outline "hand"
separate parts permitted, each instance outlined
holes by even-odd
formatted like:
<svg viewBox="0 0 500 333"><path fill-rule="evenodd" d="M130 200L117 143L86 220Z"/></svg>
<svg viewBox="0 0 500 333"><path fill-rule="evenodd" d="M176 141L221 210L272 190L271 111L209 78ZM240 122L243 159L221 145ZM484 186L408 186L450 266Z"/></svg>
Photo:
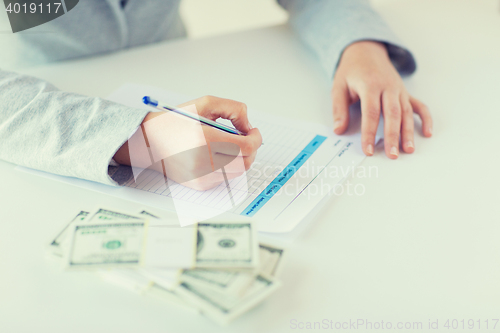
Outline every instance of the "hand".
<svg viewBox="0 0 500 333"><path fill-rule="evenodd" d="M407 153L413 153L415 148L414 141L414 123L413 112L417 113L422 121L423 136L428 137L432 136L432 119L427 107L417 99L409 95L400 76L390 61L386 48L382 43L368 41L363 41L352 44L346 48L342 56L334 79L332 92L333 106L334 130L337 135L345 132L348 126L349 118L349 106L360 100L362 119L362 145L364 153L369 156L373 155L375 140L381 109L385 120L384 130L385 153L390 159L395 159L399 156L400 138L403 151Z"/></svg>
<svg viewBox="0 0 500 333"><path fill-rule="evenodd" d="M132 165L133 167L153 169L164 174L170 179L197 190L205 190L215 187L224 182L224 175L221 169L223 167L228 180L242 175L251 165L262 142L262 138L258 129L252 127L248 121L246 104L234 101L210 96L206 96L186 103L179 106L188 111L213 120L223 118L231 120L235 128L248 135L242 136L226 133L209 126L202 125L198 122L172 112L152 112L147 115L138 131L119 149L114 158L120 164Z"/></svg>

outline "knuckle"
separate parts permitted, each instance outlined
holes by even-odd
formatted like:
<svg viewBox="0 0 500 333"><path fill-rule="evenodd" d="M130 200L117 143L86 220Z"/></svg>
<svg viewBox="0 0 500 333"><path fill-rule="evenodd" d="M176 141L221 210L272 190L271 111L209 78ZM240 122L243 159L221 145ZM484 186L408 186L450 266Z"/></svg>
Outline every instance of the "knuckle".
<svg viewBox="0 0 500 333"><path fill-rule="evenodd" d="M413 115L408 115L408 117L404 117L406 118L402 121L402 126L401 126L403 130L407 130L409 129L413 130L414 126L414 122Z"/></svg>
<svg viewBox="0 0 500 333"><path fill-rule="evenodd" d="M260 140L255 137L244 141L246 142L245 143L245 147L244 150L242 147L242 151L246 152L245 156L246 155L248 156L256 153L257 149L260 147L261 143L261 138Z"/></svg>
<svg viewBox="0 0 500 333"><path fill-rule="evenodd" d="M241 145L240 147L242 152L245 154L248 154L256 150L255 149L254 145L255 146L252 140L244 140Z"/></svg>
<svg viewBox="0 0 500 333"><path fill-rule="evenodd" d="M203 105L207 105L211 103L212 101L213 103L214 98L215 97L210 95L206 95L201 98L201 101Z"/></svg>
<svg viewBox="0 0 500 333"><path fill-rule="evenodd" d="M386 111L386 115L389 117L394 118L399 118L401 115L401 110L399 106L394 105L394 106L389 107Z"/></svg>
<svg viewBox="0 0 500 333"><path fill-rule="evenodd" d="M367 76L364 81L367 88L372 89L382 89L385 85L384 81L382 77L376 74L372 74L368 76Z"/></svg>
<svg viewBox="0 0 500 333"><path fill-rule="evenodd" d="M371 107L370 108L369 107L365 113L366 118L373 121L377 121L380 115L380 111L377 109L379 108Z"/></svg>
<svg viewBox="0 0 500 333"><path fill-rule="evenodd" d="M410 105L405 105L402 110L402 113L406 116L411 116L413 113L413 111Z"/></svg>
<svg viewBox="0 0 500 333"><path fill-rule="evenodd" d="M247 105L244 103L239 102L240 106L240 111L241 115L247 115L248 111Z"/></svg>
<svg viewBox="0 0 500 333"><path fill-rule="evenodd" d="M416 105L421 111L428 112L429 110L428 106L421 101L417 99L413 99L415 105L416 103Z"/></svg>
<svg viewBox="0 0 500 333"><path fill-rule="evenodd" d="M387 138L387 142L390 143L394 143L399 141L399 132L391 132L386 136Z"/></svg>

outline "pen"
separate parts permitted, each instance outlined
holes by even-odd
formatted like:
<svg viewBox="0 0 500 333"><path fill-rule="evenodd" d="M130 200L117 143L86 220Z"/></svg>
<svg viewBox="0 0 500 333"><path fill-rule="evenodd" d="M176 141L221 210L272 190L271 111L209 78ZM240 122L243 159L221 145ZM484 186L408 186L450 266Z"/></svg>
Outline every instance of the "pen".
<svg viewBox="0 0 500 333"><path fill-rule="evenodd" d="M186 111L182 109L170 106L166 104L160 102L154 99L149 96L143 96L143 103L147 105L151 106L163 111L166 110L179 114L197 121L201 123L215 128L228 133L245 136L246 134L241 132L234 128L217 122L196 114Z"/></svg>

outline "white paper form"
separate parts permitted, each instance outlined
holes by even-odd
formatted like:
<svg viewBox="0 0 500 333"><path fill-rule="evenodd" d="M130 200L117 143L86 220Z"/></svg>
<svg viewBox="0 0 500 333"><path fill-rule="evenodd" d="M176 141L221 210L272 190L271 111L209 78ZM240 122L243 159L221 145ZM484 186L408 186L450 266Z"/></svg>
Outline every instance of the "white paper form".
<svg viewBox="0 0 500 333"><path fill-rule="evenodd" d="M256 160L246 175L230 180L228 189L225 182L213 189L206 191L197 191L168 180L167 186L163 175L146 169L136 180L131 179L121 188L113 187L86 181L51 175L49 177L157 208L190 214L193 221L210 219L227 220L251 219L257 222L259 231L278 233L291 231L323 198L331 193L336 185L340 184L364 158L359 137L336 136L330 128L316 124L300 122L259 113L249 109L249 117L253 125L261 131L265 144L258 151ZM108 99L136 108L151 110L148 106L143 105L142 97L148 95L176 106L191 99L184 96L152 87L128 84L111 94Z"/></svg>

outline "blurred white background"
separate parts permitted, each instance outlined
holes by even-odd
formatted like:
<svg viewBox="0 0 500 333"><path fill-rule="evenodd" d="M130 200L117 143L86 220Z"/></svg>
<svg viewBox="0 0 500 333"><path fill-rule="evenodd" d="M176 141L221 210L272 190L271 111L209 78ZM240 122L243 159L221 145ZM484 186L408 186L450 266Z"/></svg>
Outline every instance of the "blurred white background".
<svg viewBox="0 0 500 333"><path fill-rule="evenodd" d="M186 24L190 38L200 38L268 26L282 24L287 21L288 15L277 3L277 0L181 0L181 14ZM500 14L500 0L433 0L428 2L431 5L429 10L436 10L436 6L431 6L435 3L439 3L438 7L443 8L443 5L452 6L457 2L461 1L466 2L474 2L477 6L481 6L488 10L495 11ZM370 0L376 9L379 6L390 6L391 3L405 1L414 2L426 0ZM9 32L10 28L5 11L0 10L0 31Z"/></svg>
<svg viewBox="0 0 500 333"><path fill-rule="evenodd" d="M201 38L221 34L280 24L286 22L288 15L274 0L182 0L181 5L181 14L186 24L190 38ZM477 6L481 6L488 10L499 12L499 21L500 19L500 0L429 0L430 10L434 10L448 6L452 6L457 2L474 2ZM391 3L404 1L411 2L419 2L423 0L371 0L374 7L383 6L390 6ZM431 6L435 2L439 2L439 6Z"/></svg>
<svg viewBox="0 0 500 333"><path fill-rule="evenodd" d="M226 33L274 25L281 24L287 21L288 16L287 12L280 7L276 0L181 0L181 15L186 25L188 32L190 38L201 38Z"/></svg>

